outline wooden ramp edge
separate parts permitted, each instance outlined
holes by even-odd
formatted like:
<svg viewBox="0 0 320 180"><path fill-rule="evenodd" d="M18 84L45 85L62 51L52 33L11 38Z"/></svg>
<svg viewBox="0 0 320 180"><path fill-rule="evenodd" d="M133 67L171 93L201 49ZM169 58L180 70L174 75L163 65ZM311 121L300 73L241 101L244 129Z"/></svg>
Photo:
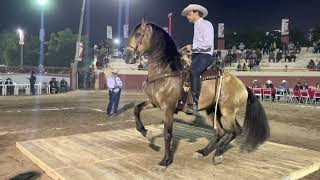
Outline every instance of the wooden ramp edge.
<svg viewBox="0 0 320 180"><path fill-rule="evenodd" d="M221 165L214 166L210 164L212 155L206 158L206 162L202 159L192 160L189 155L204 145L208 142L204 138L200 138L195 134L200 134L204 136L213 136L210 130L174 122L174 133L180 137L187 137L192 141L183 140L176 153L174 168L168 167L175 170L162 176L154 175L152 171L145 167L155 164L155 162L150 162L144 159L160 160L163 154L163 151L156 152L147 150L148 141L139 134L134 128L111 131L89 133L34 140L28 141L16 142L16 147L26 156L44 171L50 177L55 180L83 179L87 180L92 179L104 179L109 170L115 168L109 164L120 163L119 167L124 167L125 171L132 169L126 165L128 157L132 158L132 164L137 163L132 168L143 169L147 176L136 176L131 179L189 179L187 178L181 178L189 172L186 168L190 167L189 171L194 170L193 174L207 174L212 172L216 173L210 179L264 179L268 177L262 174L269 175L271 171L275 171L277 176L270 176L268 179L278 179L289 180L298 179L320 170L320 152L310 150L271 142L267 142L255 153L244 155L246 157L239 157L241 153L235 153L237 148L233 148L225 154L225 163ZM101 163L105 172L101 173L101 168L98 172L90 166L87 174L83 167L79 168L76 166L81 165L98 164ZM156 134L162 133L162 125L152 125L145 128L150 129ZM84 144L82 140L88 138L89 147L82 148ZM127 141L132 144L138 145L132 149L125 146ZM155 143L161 146L164 144L162 136ZM199 169L192 169L192 168L205 165L207 166L203 172ZM114 178L107 179L126 179L131 176L125 175ZM106 149L101 149L109 143L112 143L112 148ZM227 173L229 178L223 178L217 174ZM242 165L251 163L247 169ZM246 176L237 175L237 173L245 173ZM84 175L78 175L79 172L84 172ZM263 170L263 166L267 166L267 170ZM198 177L198 179L208 179L203 177ZM251 160L246 158L254 156ZM79 157L84 159L77 161ZM179 149L181 145L184 149ZM99 173L95 177L95 172ZM267 161L269 158L274 160ZM261 156L264 157L261 162ZM234 161L231 165L230 161ZM197 141L193 142L194 138ZM290 155L290 158L285 157ZM203 164L196 164L198 162Z"/></svg>

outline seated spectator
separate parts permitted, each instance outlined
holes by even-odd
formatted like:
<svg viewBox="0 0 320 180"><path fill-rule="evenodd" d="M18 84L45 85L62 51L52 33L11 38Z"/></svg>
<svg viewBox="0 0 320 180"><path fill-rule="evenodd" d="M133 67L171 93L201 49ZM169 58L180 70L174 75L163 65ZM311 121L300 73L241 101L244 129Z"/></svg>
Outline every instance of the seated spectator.
<svg viewBox="0 0 320 180"><path fill-rule="evenodd" d="M68 86L67 82L63 77L62 80L60 82L60 89L66 92L68 88Z"/></svg>
<svg viewBox="0 0 320 180"><path fill-rule="evenodd" d="M138 70L142 70L144 68L142 63L141 62L138 66Z"/></svg>
<svg viewBox="0 0 320 180"><path fill-rule="evenodd" d="M57 83L56 78L52 78L49 82L50 88L50 94L54 93L57 94L58 92L58 88L59 90L58 85L58 81Z"/></svg>
<svg viewBox="0 0 320 180"><path fill-rule="evenodd" d="M285 61L286 63L288 58L288 62L291 62L291 58L288 50L285 50L284 53Z"/></svg>
<svg viewBox="0 0 320 180"><path fill-rule="evenodd" d="M309 88L307 83L304 83L302 86L302 90L308 90Z"/></svg>
<svg viewBox="0 0 320 180"><path fill-rule="evenodd" d="M296 55L295 51L290 51L290 57L289 61L292 62L293 59L293 62L296 62Z"/></svg>
<svg viewBox="0 0 320 180"><path fill-rule="evenodd" d="M261 87L257 80L253 80L251 87L252 88L261 88Z"/></svg>
<svg viewBox="0 0 320 180"><path fill-rule="evenodd" d="M273 85L271 80L266 81L266 85L265 83L266 88L270 88L273 89L274 87L274 85Z"/></svg>
<svg viewBox="0 0 320 180"><path fill-rule="evenodd" d="M316 70L319 71L320 71L320 61L318 61L318 64L316 66Z"/></svg>
<svg viewBox="0 0 320 180"><path fill-rule="evenodd" d="M301 52L301 46L299 42L297 42L296 47L296 54L300 54Z"/></svg>
<svg viewBox="0 0 320 180"><path fill-rule="evenodd" d="M269 55L269 64L271 61L271 59L274 63L275 61L275 53L272 51Z"/></svg>
<svg viewBox="0 0 320 180"><path fill-rule="evenodd" d="M282 58L282 54L280 50L279 50L276 55L276 62L279 62Z"/></svg>
<svg viewBox="0 0 320 180"><path fill-rule="evenodd" d="M242 71L242 67L240 63L239 63L237 67L237 71Z"/></svg>
<svg viewBox="0 0 320 180"><path fill-rule="evenodd" d="M288 92L289 88L288 87L286 79L285 81L284 79L278 87L278 89L282 90L284 92Z"/></svg>
<svg viewBox="0 0 320 180"><path fill-rule="evenodd" d="M316 66L314 61L311 59L308 64L307 67L308 70L315 70Z"/></svg>
<svg viewBox="0 0 320 180"><path fill-rule="evenodd" d="M295 85L294 90L302 90L303 88L302 84L300 83L302 82L298 82L296 86Z"/></svg>
<svg viewBox="0 0 320 180"><path fill-rule="evenodd" d="M285 65L284 70L286 73L288 71L288 67L289 66Z"/></svg>
<svg viewBox="0 0 320 180"><path fill-rule="evenodd" d="M143 69L147 70L148 68L148 63L146 62L144 62L143 67Z"/></svg>
<svg viewBox="0 0 320 180"><path fill-rule="evenodd" d="M247 71L247 67L245 63L243 63L242 71L243 69L243 71Z"/></svg>

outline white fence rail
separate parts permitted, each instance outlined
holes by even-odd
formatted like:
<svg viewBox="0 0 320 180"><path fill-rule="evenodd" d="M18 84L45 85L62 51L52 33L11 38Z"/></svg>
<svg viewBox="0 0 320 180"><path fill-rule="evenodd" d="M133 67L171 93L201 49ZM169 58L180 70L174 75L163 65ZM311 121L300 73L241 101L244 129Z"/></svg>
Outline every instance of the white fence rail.
<svg viewBox="0 0 320 180"><path fill-rule="evenodd" d="M0 96L15 95L15 96L23 94L28 95L32 94L31 93L31 91L30 84L11 84L9 85L0 85L0 92L1 92ZM39 95L44 94L50 94L50 85L40 84L35 84L35 94Z"/></svg>

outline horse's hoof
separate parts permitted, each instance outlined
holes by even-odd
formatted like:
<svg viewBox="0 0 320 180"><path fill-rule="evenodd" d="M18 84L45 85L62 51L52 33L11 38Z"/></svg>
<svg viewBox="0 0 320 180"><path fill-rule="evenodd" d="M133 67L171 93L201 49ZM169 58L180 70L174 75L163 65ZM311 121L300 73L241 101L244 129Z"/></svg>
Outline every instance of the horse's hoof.
<svg viewBox="0 0 320 180"><path fill-rule="evenodd" d="M223 162L223 156L221 155L219 156L215 156L213 159L213 164L215 165L219 164Z"/></svg>
<svg viewBox="0 0 320 180"><path fill-rule="evenodd" d="M164 159L160 162L159 163L160 166L167 167L174 161L171 159L171 158L166 160Z"/></svg>
<svg viewBox="0 0 320 180"><path fill-rule="evenodd" d="M200 152L195 152L193 155L194 160L195 159L199 159L203 157L203 154L199 153Z"/></svg>
<svg viewBox="0 0 320 180"><path fill-rule="evenodd" d="M152 140L153 136L153 134L151 130L148 130L146 136L146 137L150 142Z"/></svg>

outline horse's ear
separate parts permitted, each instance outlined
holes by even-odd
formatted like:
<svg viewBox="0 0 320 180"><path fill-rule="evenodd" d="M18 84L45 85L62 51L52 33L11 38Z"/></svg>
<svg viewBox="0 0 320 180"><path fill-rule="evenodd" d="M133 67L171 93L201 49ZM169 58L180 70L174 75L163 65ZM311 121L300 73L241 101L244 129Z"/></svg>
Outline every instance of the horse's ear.
<svg viewBox="0 0 320 180"><path fill-rule="evenodd" d="M147 23L147 21L145 17L143 17L141 23L141 28L144 29L146 27Z"/></svg>

